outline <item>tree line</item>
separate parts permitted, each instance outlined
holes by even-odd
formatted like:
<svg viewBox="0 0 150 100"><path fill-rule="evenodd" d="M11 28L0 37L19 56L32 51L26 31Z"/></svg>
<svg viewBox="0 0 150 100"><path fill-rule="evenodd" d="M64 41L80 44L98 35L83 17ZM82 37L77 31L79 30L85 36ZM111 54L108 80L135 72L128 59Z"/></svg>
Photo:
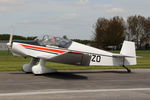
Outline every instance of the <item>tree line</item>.
<svg viewBox="0 0 150 100"><path fill-rule="evenodd" d="M25 37L17 35L13 35L13 39L16 40L33 40L37 37L32 36L34 37ZM0 40L9 40L10 36L10 34L0 34Z"/></svg>
<svg viewBox="0 0 150 100"><path fill-rule="evenodd" d="M144 46L148 45L150 41L150 17L146 18L144 16L138 15L134 15L136 16L132 16L128 17L126 21L121 17L117 16L114 17L109 19L105 18L99 18L94 26L94 30L95 30L94 34L94 38L93 39L95 44L93 45L96 47L100 48L104 48L106 46L118 46L125 40L133 41L135 42L138 49L142 48Z"/></svg>

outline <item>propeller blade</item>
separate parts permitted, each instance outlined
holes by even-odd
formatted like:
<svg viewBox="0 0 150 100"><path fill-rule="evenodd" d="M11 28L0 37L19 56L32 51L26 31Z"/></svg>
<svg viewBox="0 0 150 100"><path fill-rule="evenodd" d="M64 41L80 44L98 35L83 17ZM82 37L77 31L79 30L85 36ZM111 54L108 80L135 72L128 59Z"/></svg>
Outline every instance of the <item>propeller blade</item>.
<svg viewBox="0 0 150 100"><path fill-rule="evenodd" d="M8 48L11 48L12 46L13 33L10 34L9 42L7 44Z"/></svg>

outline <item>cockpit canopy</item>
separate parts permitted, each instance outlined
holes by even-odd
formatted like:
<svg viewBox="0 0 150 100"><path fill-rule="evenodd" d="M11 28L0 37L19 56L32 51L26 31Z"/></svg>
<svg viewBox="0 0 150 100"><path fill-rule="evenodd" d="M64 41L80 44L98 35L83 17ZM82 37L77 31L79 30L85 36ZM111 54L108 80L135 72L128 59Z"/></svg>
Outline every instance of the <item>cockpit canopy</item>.
<svg viewBox="0 0 150 100"><path fill-rule="evenodd" d="M35 39L38 43L39 44L43 46L55 46L64 48L68 48L72 42L71 40L59 37L52 37L48 35L44 35L41 39L41 37L39 37Z"/></svg>

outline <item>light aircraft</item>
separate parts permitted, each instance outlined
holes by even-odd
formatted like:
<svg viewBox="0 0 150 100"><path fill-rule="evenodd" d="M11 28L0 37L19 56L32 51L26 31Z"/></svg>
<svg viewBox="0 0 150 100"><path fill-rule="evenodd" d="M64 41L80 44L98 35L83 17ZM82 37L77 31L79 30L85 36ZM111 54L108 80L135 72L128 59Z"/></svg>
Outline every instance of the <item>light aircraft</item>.
<svg viewBox="0 0 150 100"><path fill-rule="evenodd" d="M135 43L133 42L128 41L124 41L120 54L113 53L109 52L99 49L89 46L72 41L71 40L58 37L50 37L49 35L45 35L41 38L38 38L33 41L17 41L13 40L12 42L13 34L10 34L9 44L8 42L7 44L8 48L9 48L14 56L31 57L33 57L32 58L29 64L24 64L22 69L23 69L24 72L31 72L35 74L42 74L56 72L56 70L55 69L47 68L45 65L46 61L63 63L66 64L76 65L87 66L93 66L91 65L98 66L120 66L124 67L127 71L127 72L131 72L132 71L125 66L128 65L135 65L137 64L136 57Z"/></svg>

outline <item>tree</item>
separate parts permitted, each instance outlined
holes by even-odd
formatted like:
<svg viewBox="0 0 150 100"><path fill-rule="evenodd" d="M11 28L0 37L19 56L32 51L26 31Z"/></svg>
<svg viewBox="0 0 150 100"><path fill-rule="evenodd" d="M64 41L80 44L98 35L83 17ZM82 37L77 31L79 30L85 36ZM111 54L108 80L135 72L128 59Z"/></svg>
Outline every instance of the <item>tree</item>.
<svg viewBox="0 0 150 100"><path fill-rule="evenodd" d="M94 37L95 44L96 42L96 47L100 48L98 47L102 46L103 48L104 44L105 41L103 40L105 40L108 26L109 22L110 21L105 18L99 18L96 23L95 28L94 26L95 30Z"/></svg>
<svg viewBox="0 0 150 100"><path fill-rule="evenodd" d="M123 19L124 18L121 18L117 16L116 17L112 17L114 18L107 20L109 19L104 18L100 18L98 19L94 28L95 28L94 38L96 45L96 47L100 47L100 45L103 49L106 46L116 46L121 44L125 38L125 29L126 31L125 23Z"/></svg>
<svg viewBox="0 0 150 100"><path fill-rule="evenodd" d="M145 37L141 40L146 44L148 44L150 40L150 17L149 17L145 20L145 24L144 27L145 33L143 37Z"/></svg>
<svg viewBox="0 0 150 100"><path fill-rule="evenodd" d="M134 16L132 16L128 17L127 22L127 26L128 24L127 29L127 34L128 40L130 40L136 42L136 44L137 48L141 48L142 46L143 45L147 43L150 39L150 18L145 19L147 18L144 17L139 15L138 16L136 15Z"/></svg>

